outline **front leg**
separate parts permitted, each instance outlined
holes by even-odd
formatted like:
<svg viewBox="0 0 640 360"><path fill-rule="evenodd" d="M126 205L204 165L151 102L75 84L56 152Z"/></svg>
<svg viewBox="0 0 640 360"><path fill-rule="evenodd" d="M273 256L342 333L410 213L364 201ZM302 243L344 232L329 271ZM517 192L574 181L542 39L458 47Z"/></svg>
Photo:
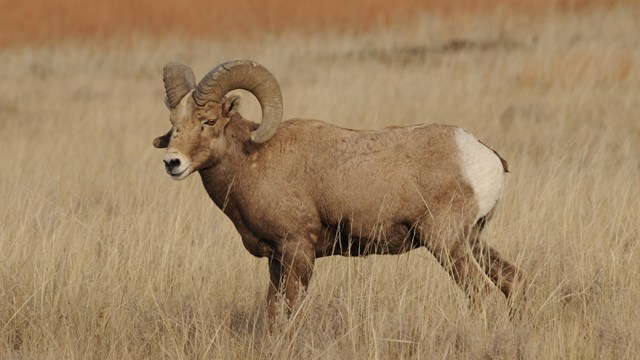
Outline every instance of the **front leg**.
<svg viewBox="0 0 640 360"><path fill-rule="evenodd" d="M291 313L293 308L298 304L300 295L307 287L312 274L315 258L315 254L310 244L303 244L295 243L284 246L281 254L274 254L269 259L270 283L268 293L268 318L270 331L272 331L280 308L283 314L288 317ZM284 303L278 302L283 297Z"/></svg>

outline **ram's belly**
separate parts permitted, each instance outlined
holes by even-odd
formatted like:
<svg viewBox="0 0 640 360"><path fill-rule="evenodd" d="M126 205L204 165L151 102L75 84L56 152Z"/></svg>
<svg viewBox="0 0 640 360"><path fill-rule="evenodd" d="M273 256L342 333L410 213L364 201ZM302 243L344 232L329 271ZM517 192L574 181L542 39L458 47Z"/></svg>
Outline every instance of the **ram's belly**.
<svg viewBox="0 0 640 360"><path fill-rule="evenodd" d="M386 226L380 224L375 226L361 227L353 224L348 221L344 221L337 224L324 224L323 233L323 247L318 255L323 256L333 255L354 256L364 256L374 254L397 254L402 253L420 246L420 242L416 238L408 225L400 224L394 224Z"/></svg>

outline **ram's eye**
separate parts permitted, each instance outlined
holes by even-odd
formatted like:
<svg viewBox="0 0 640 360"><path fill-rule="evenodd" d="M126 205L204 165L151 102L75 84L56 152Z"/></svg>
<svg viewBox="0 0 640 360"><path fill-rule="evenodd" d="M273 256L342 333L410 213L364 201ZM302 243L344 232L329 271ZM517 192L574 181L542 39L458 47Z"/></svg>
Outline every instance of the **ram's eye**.
<svg viewBox="0 0 640 360"><path fill-rule="evenodd" d="M218 119L210 119L206 120L203 124L205 124L209 126L212 126L216 124L217 120Z"/></svg>

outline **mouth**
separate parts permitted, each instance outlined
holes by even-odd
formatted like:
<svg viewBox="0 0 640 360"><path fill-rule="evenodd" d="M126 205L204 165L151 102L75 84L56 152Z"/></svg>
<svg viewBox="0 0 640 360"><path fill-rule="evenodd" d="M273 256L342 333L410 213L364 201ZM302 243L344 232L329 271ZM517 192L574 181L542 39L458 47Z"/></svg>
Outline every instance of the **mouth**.
<svg viewBox="0 0 640 360"><path fill-rule="evenodd" d="M171 172L167 170L167 172L173 180L181 180L187 177L190 173L190 167L188 167L183 170L179 172L175 173Z"/></svg>

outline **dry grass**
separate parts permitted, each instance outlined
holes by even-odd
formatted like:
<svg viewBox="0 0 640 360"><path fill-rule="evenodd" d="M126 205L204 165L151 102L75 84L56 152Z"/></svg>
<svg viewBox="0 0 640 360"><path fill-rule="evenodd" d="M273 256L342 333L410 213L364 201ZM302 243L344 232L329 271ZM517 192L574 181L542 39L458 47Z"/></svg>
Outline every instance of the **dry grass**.
<svg viewBox="0 0 640 360"><path fill-rule="evenodd" d="M264 36L245 43L138 39L130 47L111 42L101 44L77 43L0 51L0 142L4 154L0 178L0 357L21 359L232 358L577 358L631 358L640 353L640 261L640 160L640 54L638 8L615 7L603 12L557 14L532 21L524 17L485 16L462 23L429 16L403 28L386 28L360 35L321 34ZM269 337L265 332L266 260L252 258L244 249L232 225L208 199L196 175L178 184L163 173L160 151L151 148L151 140L169 127L162 99L161 66L172 59L192 64L198 75L218 63L229 58L253 58L271 68L282 83L286 115L327 119L339 125L362 128L421 122L455 123L471 130L506 157L511 166L506 197L490 231L492 242L510 259L516 260L533 278L525 317L511 323L505 313L505 301L498 295L489 298L480 312L467 310L465 298L427 252L421 249L402 256L373 256L365 259L331 258L319 260L308 296L282 335ZM258 117L256 103L246 105L245 116Z"/></svg>

